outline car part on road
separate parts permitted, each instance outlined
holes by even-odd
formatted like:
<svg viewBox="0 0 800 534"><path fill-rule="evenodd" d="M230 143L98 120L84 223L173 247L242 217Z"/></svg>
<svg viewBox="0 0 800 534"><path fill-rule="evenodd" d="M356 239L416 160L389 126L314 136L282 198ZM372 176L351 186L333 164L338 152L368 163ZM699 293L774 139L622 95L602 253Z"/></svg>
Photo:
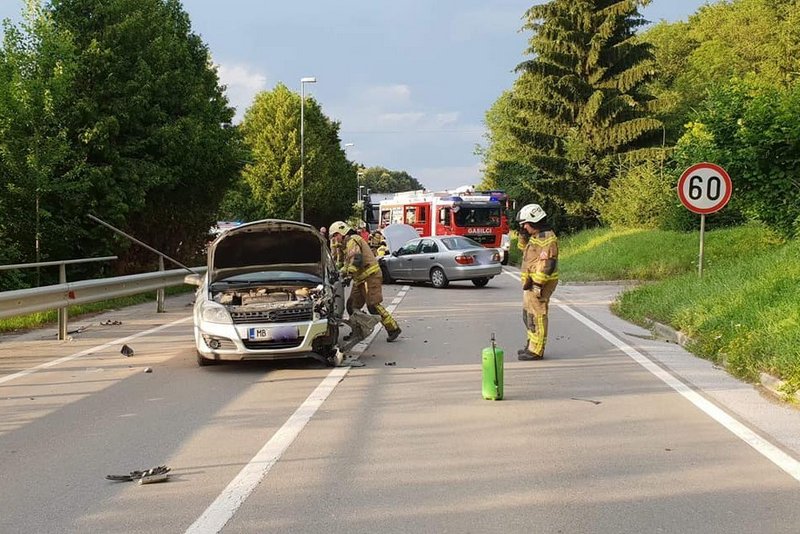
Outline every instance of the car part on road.
<svg viewBox="0 0 800 534"><path fill-rule="evenodd" d="M164 465L142 471L138 470L131 471L128 475L106 475L106 479L114 481L132 481L136 480L140 485L166 481L168 479L170 468Z"/></svg>
<svg viewBox="0 0 800 534"><path fill-rule="evenodd" d="M380 321L376 316L368 315L356 309L347 320L342 321L351 328L351 335L341 348L341 352L347 352L370 335L374 328Z"/></svg>
<svg viewBox="0 0 800 534"><path fill-rule="evenodd" d="M121 349L120 352L123 356L127 357L131 357L135 354L134 350L129 346L126 344L124 344Z"/></svg>

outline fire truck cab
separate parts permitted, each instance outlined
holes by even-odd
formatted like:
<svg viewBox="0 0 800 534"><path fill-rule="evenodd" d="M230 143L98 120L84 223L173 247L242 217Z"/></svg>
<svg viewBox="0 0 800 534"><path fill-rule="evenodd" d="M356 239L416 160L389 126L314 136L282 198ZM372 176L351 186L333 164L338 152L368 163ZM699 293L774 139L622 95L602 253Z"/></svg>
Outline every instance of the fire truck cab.
<svg viewBox="0 0 800 534"><path fill-rule="evenodd" d="M501 191L476 192L469 190L458 190L454 192L427 192L423 190L398 193L393 197L380 202L380 226L385 226L396 223L403 223L414 227L420 236L462 235L471 239L488 248L496 248L501 251L503 265L507 264L510 244L507 211L510 206L507 194Z"/></svg>

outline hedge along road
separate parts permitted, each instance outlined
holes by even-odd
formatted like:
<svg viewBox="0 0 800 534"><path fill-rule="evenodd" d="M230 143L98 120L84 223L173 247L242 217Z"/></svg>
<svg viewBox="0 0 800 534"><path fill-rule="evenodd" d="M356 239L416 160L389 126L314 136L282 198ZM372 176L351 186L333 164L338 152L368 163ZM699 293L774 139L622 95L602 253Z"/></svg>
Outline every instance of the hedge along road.
<svg viewBox="0 0 800 534"><path fill-rule="evenodd" d="M267 445L286 436L286 424L332 371L313 363L227 365L202 369L195 367L189 322L178 323L130 343L137 355L122 359L114 346L0 384L0 466L8 483L1 486L0 531L120 532L215 531L224 519L224 532L393 532L546 531L583 532L702 531L795 532L799 517L795 504L800 496L798 481L702 411L626 354L625 347L680 368L683 383L695 370L679 358L681 348L644 339L647 333L608 315L605 309L613 289L596 286L561 286L555 296L565 307L553 304L547 360L517 363L514 354L523 341L519 285L511 271L481 289L458 283L445 290L413 285L394 311L405 332L397 343L387 344L381 331L361 355L366 367L350 369L328 395L277 459ZM115 329L91 328L68 348L95 332L95 346L186 317L187 310L173 298L168 316L124 311L116 315L124 324ZM507 354L504 401L483 401L480 394L480 353L493 331ZM750 399L752 388L713 374L710 364L698 362L707 400ZM7 371L19 372L27 362L38 365L48 357L35 351L43 342L32 339L0 343L0 359ZM103 476L161 464L173 467L170 483L147 486L106 482ZM213 504L247 470L266 475L248 494L235 494L233 512L226 519ZM744 422L764 437L773 425L797 428L797 413L766 404L779 413L763 429ZM387 304L404 286L386 286ZM783 450L797 457L796 445L788 441ZM601 332L609 331L622 345L611 343ZM141 373L142 366L153 366L153 374Z"/></svg>

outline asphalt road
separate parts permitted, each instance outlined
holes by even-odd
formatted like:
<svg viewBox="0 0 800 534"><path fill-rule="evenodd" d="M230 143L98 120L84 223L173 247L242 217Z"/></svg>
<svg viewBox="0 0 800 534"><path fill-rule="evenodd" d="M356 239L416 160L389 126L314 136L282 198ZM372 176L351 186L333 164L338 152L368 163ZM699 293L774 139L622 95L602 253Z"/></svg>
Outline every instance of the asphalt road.
<svg viewBox="0 0 800 534"><path fill-rule="evenodd" d="M637 533L646 532L795 533L800 531L800 411L780 405L678 347L650 339L648 332L611 316L607 308L618 286L561 286L551 307L551 331L545 361L516 362L516 350L524 343L518 282L512 268L484 288L458 283L443 291L420 285L385 287L385 295L404 331L398 342L389 344L381 330L360 354L363 367L329 369L312 360L196 367L186 297L169 299L167 314L155 314L152 303L72 323L90 327L67 343L56 342L53 328L0 339L0 532L270 532ZM480 354L494 332L506 355L504 401L484 401L481 396ZM169 482L144 486L105 480L105 476L163 464L173 468ZM123 342L136 350L130 359L118 354ZM122 325L100 325L110 319Z"/></svg>

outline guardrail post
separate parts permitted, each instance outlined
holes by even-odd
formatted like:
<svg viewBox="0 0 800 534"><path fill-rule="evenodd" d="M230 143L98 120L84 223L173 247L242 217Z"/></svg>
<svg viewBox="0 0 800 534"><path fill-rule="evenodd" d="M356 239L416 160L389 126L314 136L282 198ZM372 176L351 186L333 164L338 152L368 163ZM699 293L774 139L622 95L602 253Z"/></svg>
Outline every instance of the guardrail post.
<svg viewBox="0 0 800 534"><path fill-rule="evenodd" d="M157 313L165 313L165 290L163 287L157 290ZM163 256L159 256L159 271L161 272L165 271L165 268Z"/></svg>
<svg viewBox="0 0 800 534"><path fill-rule="evenodd" d="M68 307L58 308L58 339L62 341L67 339L67 335L68 311ZM62 263L59 266L59 284L66 284L66 264Z"/></svg>

